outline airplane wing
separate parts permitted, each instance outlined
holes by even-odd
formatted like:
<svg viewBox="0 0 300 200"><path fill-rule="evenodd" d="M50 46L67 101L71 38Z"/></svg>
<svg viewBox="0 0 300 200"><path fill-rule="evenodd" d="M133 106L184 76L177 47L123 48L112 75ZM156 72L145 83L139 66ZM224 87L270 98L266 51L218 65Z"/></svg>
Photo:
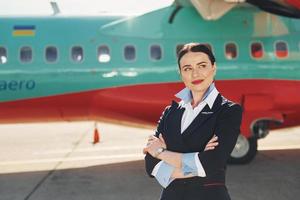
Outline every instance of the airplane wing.
<svg viewBox="0 0 300 200"><path fill-rule="evenodd" d="M300 0L175 0L174 4L178 6L184 7L193 6L204 19L209 20L217 20L225 14L234 7L238 5L247 5L251 4L267 12L288 17L296 18L300 18Z"/></svg>
<svg viewBox="0 0 300 200"><path fill-rule="evenodd" d="M263 10L269 12L273 14L279 15L287 17L298 18L300 18L300 0L247 0L247 3L251 4L258 7Z"/></svg>
<svg viewBox="0 0 300 200"><path fill-rule="evenodd" d="M225 14L231 9L237 5L241 3L245 2L245 0L174 0L176 1L174 3L178 6L193 6L204 19L209 20L216 20L223 16Z"/></svg>

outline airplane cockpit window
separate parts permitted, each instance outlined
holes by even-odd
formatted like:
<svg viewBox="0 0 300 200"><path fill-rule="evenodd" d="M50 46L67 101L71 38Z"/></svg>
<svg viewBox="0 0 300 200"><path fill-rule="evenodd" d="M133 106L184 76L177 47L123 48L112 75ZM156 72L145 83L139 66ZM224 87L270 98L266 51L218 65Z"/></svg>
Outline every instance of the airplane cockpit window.
<svg viewBox="0 0 300 200"><path fill-rule="evenodd" d="M287 43L282 41L278 42L276 42L275 46L276 56L279 58L284 58L288 56L288 50Z"/></svg>
<svg viewBox="0 0 300 200"><path fill-rule="evenodd" d="M45 52L46 60L49 62L53 62L57 61L58 55L57 48L53 46L48 46L50 47L47 47Z"/></svg>
<svg viewBox="0 0 300 200"><path fill-rule="evenodd" d="M28 46L25 46L21 48L20 51L20 59L22 63L28 63L32 61L32 48Z"/></svg>
<svg viewBox="0 0 300 200"><path fill-rule="evenodd" d="M151 45L150 49L150 53L151 59L156 60L160 60L162 57L162 50L160 46L161 45Z"/></svg>
<svg viewBox="0 0 300 200"><path fill-rule="evenodd" d="M136 58L136 54L135 47L131 45L126 45L128 46L125 46L124 52L124 56L126 60L131 61L135 59Z"/></svg>
<svg viewBox="0 0 300 200"><path fill-rule="evenodd" d="M236 58L237 56L237 47L235 43L227 43L225 46L225 53L226 59L231 60Z"/></svg>
<svg viewBox="0 0 300 200"><path fill-rule="evenodd" d="M98 61L101 63L105 63L109 62L111 58L110 53L110 51L108 47L109 46L103 45L99 47L98 48Z"/></svg>
<svg viewBox="0 0 300 200"><path fill-rule="evenodd" d="M264 53L262 43L256 42L255 42L251 44L251 53L252 57L257 59L262 58Z"/></svg>
<svg viewBox="0 0 300 200"><path fill-rule="evenodd" d="M79 46L76 46L72 47L71 53L72 59L73 61L78 63L82 61L83 59L83 48Z"/></svg>
<svg viewBox="0 0 300 200"><path fill-rule="evenodd" d="M7 53L5 48L4 47L0 47L0 64L5 64L7 61Z"/></svg>

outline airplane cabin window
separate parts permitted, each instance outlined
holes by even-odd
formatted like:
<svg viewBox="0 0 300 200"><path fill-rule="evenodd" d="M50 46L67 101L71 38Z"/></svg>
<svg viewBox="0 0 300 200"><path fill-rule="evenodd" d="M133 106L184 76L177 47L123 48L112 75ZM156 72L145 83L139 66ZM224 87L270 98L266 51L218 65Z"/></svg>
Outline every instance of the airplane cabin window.
<svg viewBox="0 0 300 200"><path fill-rule="evenodd" d="M25 46L21 48L20 51L20 59L22 63L27 63L32 61L32 51L31 47L27 46Z"/></svg>
<svg viewBox="0 0 300 200"><path fill-rule="evenodd" d="M71 51L72 59L74 62L81 62L83 59L83 48L79 46L74 46Z"/></svg>
<svg viewBox="0 0 300 200"><path fill-rule="evenodd" d="M251 44L251 53L252 57L258 59L258 58L262 58L264 53L263 51L263 47L261 43L257 42L255 42Z"/></svg>
<svg viewBox="0 0 300 200"><path fill-rule="evenodd" d="M228 60L231 60L236 58L237 56L237 48L235 44L233 43L227 43L225 47L225 55Z"/></svg>
<svg viewBox="0 0 300 200"><path fill-rule="evenodd" d="M135 47L131 45L129 45L125 47L124 52L124 56L126 60L131 61L135 59L136 58L136 54Z"/></svg>
<svg viewBox="0 0 300 200"><path fill-rule="evenodd" d="M279 58L284 58L288 56L288 50L286 42L282 42L282 41L280 42L276 42L275 46L276 56Z"/></svg>
<svg viewBox="0 0 300 200"><path fill-rule="evenodd" d="M160 60L162 56L162 51L160 46L158 45L152 45L150 48L151 59L156 60Z"/></svg>
<svg viewBox="0 0 300 200"><path fill-rule="evenodd" d="M7 61L7 53L5 48L4 47L0 47L0 64L5 64Z"/></svg>
<svg viewBox="0 0 300 200"><path fill-rule="evenodd" d="M102 45L104 46L100 46L98 49L98 60L100 63L104 63L109 62L111 58L110 56L110 52L108 46Z"/></svg>
<svg viewBox="0 0 300 200"><path fill-rule="evenodd" d="M52 46L48 47L47 46L45 54L46 58L47 61L49 62L53 62L57 61L58 55L57 48Z"/></svg>

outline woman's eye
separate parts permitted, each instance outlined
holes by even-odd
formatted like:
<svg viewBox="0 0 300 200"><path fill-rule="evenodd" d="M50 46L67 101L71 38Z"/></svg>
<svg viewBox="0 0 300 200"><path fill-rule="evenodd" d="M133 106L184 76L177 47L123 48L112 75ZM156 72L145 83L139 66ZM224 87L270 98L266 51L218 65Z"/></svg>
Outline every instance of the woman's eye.
<svg viewBox="0 0 300 200"><path fill-rule="evenodd" d="M192 68L184 68L184 71L188 71Z"/></svg>
<svg viewBox="0 0 300 200"><path fill-rule="evenodd" d="M200 68L206 68L206 65L199 65Z"/></svg>

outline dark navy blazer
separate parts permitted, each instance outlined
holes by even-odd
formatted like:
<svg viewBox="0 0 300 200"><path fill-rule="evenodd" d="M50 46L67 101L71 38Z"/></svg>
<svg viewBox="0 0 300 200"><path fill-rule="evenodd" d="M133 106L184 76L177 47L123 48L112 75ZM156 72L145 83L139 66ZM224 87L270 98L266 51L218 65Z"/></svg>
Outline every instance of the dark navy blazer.
<svg viewBox="0 0 300 200"><path fill-rule="evenodd" d="M206 173L206 177L197 177L202 183L221 182L225 183L225 177L226 163L235 145L238 136L240 132L240 128L242 117L242 109L240 105L226 99L219 93L211 110L207 104L200 113L196 117L183 133L181 133L181 120L184 110L177 102L173 101L171 105L167 106L159 120L155 136L157 136L161 133L166 142L167 150L183 153L199 152L199 159ZM153 157L147 152L145 159L146 170L149 176L153 177L151 174L155 166L160 160ZM204 151L206 145L215 133L218 137L219 145L214 150Z"/></svg>

